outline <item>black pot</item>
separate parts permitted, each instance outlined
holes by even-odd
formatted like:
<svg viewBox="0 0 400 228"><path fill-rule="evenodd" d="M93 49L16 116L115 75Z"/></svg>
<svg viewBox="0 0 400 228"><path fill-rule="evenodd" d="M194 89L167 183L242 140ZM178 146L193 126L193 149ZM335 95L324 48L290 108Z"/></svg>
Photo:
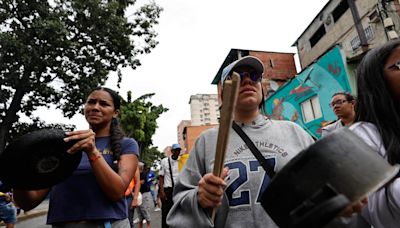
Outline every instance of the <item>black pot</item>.
<svg viewBox="0 0 400 228"><path fill-rule="evenodd" d="M64 142L65 135L64 131L57 129L43 129L26 134L22 136L15 141L8 145L4 151L0 156L0 180L12 188L24 190L34 190L48 188L60 182L69 177L79 164L82 156L82 151L72 155L66 152L76 141Z"/></svg>
<svg viewBox="0 0 400 228"><path fill-rule="evenodd" d="M350 203L356 202L369 193L378 189L394 177L399 172L399 167L390 165L387 161L374 151L361 139L347 128L342 128L321 139L300 153L295 157L276 174L263 194L262 201L262 206L280 228L321 227L329 222Z"/></svg>

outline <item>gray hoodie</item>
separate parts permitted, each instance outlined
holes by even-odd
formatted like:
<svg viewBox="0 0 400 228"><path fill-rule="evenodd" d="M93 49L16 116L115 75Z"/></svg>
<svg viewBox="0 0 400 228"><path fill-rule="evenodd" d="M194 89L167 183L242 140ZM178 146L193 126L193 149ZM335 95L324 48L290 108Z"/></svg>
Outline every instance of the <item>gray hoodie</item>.
<svg viewBox="0 0 400 228"><path fill-rule="evenodd" d="M196 228L201 227L277 227L262 207L260 201L261 194L269 183L269 178L254 156L240 137L231 128L224 165L230 168L227 179L227 187L222 201L222 205L218 208L214 226L207 210L203 209L198 203L197 194L199 181L203 175L212 172L214 162L218 129L214 128L206 131L199 136L184 168L179 175L174 191L174 204L167 217L167 223L172 227ZM301 151L314 142L310 135L294 122L270 120L260 115L249 125L239 124L267 160L273 164L277 173L286 163Z"/></svg>

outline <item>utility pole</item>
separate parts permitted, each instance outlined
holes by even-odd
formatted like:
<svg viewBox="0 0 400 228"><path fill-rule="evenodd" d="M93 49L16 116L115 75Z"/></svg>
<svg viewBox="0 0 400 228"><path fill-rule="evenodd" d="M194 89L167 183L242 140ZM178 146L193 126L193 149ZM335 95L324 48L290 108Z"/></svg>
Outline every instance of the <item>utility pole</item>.
<svg viewBox="0 0 400 228"><path fill-rule="evenodd" d="M368 49L369 44L368 44L366 36L363 28L362 25L358 10L355 4L354 0L347 0L348 4L352 14L356 29L360 40L360 44L363 52L366 52Z"/></svg>

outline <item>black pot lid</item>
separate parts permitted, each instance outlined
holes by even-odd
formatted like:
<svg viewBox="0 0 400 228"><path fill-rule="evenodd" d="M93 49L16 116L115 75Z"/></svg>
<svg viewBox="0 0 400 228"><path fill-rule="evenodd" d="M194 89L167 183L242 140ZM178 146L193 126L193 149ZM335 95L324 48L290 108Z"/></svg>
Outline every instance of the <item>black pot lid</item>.
<svg viewBox="0 0 400 228"><path fill-rule="evenodd" d="M65 132L60 129L44 129L31 132L22 136L7 146L4 151L0 156L0 180L11 187L16 189L29 190L34 190L48 188L64 180L72 174L79 164L82 156L82 152L71 154L65 152L77 141L64 142Z"/></svg>

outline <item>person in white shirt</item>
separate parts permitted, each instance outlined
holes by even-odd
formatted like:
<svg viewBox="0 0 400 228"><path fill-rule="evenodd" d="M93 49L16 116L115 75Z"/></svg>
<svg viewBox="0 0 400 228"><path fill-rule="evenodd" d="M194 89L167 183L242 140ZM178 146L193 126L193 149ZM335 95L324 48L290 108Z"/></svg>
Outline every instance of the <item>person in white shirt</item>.
<svg viewBox="0 0 400 228"><path fill-rule="evenodd" d="M173 205L173 187L177 180L178 172L178 158L182 147L178 144L173 144L171 148L172 155L165 158L161 161L161 167L159 173L159 178L160 198L162 202L162 227L164 228L168 227L166 220L168 214L170 210Z"/></svg>
<svg viewBox="0 0 400 228"><path fill-rule="evenodd" d="M350 126L354 121L355 119L355 109L354 111L355 104L355 100L354 96L347 92L342 91L344 92L338 92L332 95L332 100L331 98L330 106L333 110L338 119L332 123L322 128L321 138L337 129Z"/></svg>

